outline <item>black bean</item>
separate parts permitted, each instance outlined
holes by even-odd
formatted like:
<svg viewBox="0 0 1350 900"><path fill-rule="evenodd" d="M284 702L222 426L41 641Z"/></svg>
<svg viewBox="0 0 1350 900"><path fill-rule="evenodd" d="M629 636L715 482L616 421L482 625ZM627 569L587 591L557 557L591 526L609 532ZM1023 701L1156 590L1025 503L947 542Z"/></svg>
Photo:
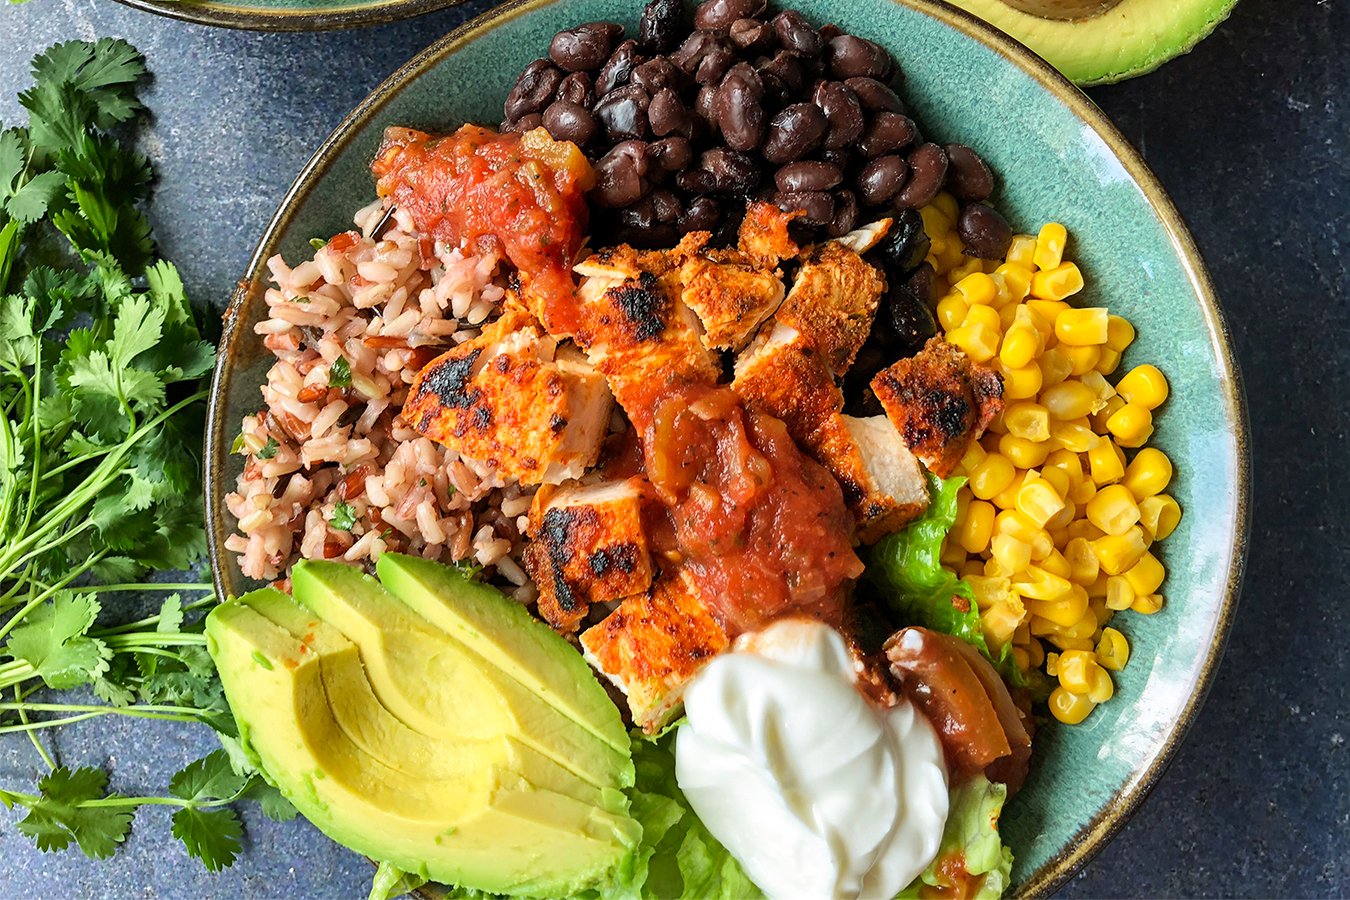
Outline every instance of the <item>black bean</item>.
<svg viewBox="0 0 1350 900"><path fill-rule="evenodd" d="M731 149L741 151L756 149L764 139L765 129L765 113L761 102L763 87L758 75L748 65L741 63L732 68L718 89L714 106L718 125L723 139Z"/></svg>
<svg viewBox="0 0 1350 900"><path fill-rule="evenodd" d="M758 72L771 74L777 77L794 92L800 92L805 84L805 71L800 54L792 51L782 50L775 54L773 58L757 68Z"/></svg>
<svg viewBox="0 0 1350 900"><path fill-rule="evenodd" d="M713 174L718 192L741 194L752 190L758 182L760 175L760 169L752 156L724 148L714 148L704 152L700 158L700 167Z"/></svg>
<svg viewBox="0 0 1350 900"><path fill-rule="evenodd" d="M730 25L729 38L732 44L745 54L767 50L776 38L772 26L758 19L743 18L737 20Z"/></svg>
<svg viewBox="0 0 1350 900"><path fill-rule="evenodd" d="M826 227L826 232L832 237L839 237L853 230L857 223L859 212L859 205L856 195L851 191L846 189L834 192L834 199L835 213L831 221Z"/></svg>
<svg viewBox="0 0 1350 900"><path fill-rule="evenodd" d="M624 141L614 146L596 165L596 184L592 193L598 205L609 208L627 207L645 195L651 189L646 177L649 163L647 146L637 141Z"/></svg>
<svg viewBox="0 0 1350 900"><path fill-rule="evenodd" d="M681 0L651 0L644 9L640 19L638 43L642 50L648 53L667 53L678 45L682 7Z"/></svg>
<svg viewBox="0 0 1350 900"><path fill-rule="evenodd" d="M629 83L633 69L643 61L636 49L636 41L630 39L621 43L600 70L595 79L594 89L597 96L603 96L616 88Z"/></svg>
<svg viewBox="0 0 1350 900"><path fill-rule="evenodd" d="M539 113L529 113L516 120L512 125L511 130L517 133L525 133L541 126L542 124L542 115Z"/></svg>
<svg viewBox="0 0 1350 900"><path fill-rule="evenodd" d="M705 85L700 88L695 101L694 112L715 131L717 126L716 98L718 89L710 85Z"/></svg>
<svg viewBox="0 0 1350 900"><path fill-rule="evenodd" d="M705 56L723 45L722 41L718 35L708 31L693 31L681 44L677 49L670 54L670 60L679 68L688 75L693 76Z"/></svg>
<svg viewBox="0 0 1350 900"><path fill-rule="evenodd" d="M575 72L566 76L559 85L556 94L557 99L564 100L590 108L595 103L594 81L591 75L585 72Z"/></svg>
<svg viewBox="0 0 1350 900"><path fill-rule="evenodd" d="M680 200L674 192L667 190L659 190L651 192L650 199L654 207L657 221L668 224L676 222L682 212Z"/></svg>
<svg viewBox="0 0 1350 900"><path fill-rule="evenodd" d="M847 78L845 84L855 93L864 109L871 111L881 111L902 114L906 112L904 104L892 89L880 81L866 77Z"/></svg>
<svg viewBox="0 0 1350 900"><path fill-rule="evenodd" d="M909 208L896 212L891 228L876 249L876 253L893 277L907 273L923 262L931 247L931 242L924 228L923 220L917 210Z"/></svg>
<svg viewBox="0 0 1350 900"><path fill-rule="evenodd" d="M549 55L555 64L568 72L596 69L602 66L609 57L614 43L623 33L623 26L608 22L592 22L556 33L550 44Z"/></svg>
<svg viewBox="0 0 1350 900"><path fill-rule="evenodd" d="M813 29L801 14L791 10L787 10L778 14L772 21L778 40L783 47L809 57L819 56L824 48L824 42L817 31Z"/></svg>
<svg viewBox="0 0 1350 900"><path fill-rule="evenodd" d="M678 224L680 231L686 233L692 231L710 231L715 228L720 217L720 207L714 198L704 196L693 199L685 209L679 220Z"/></svg>
<svg viewBox="0 0 1350 900"><path fill-rule="evenodd" d="M830 70L836 78L866 77L876 79L884 79L888 75L892 65L889 53L884 49L875 43L852 35L843 34L829 41L827 54Z"/></svg>
<svg viewBox="0 0 1350 900"><path fill-rule="evenodd" d="M956 223L957 231L965 246L964 251L966 255L983 259L1001 259L1006 255L1012 239L1012 230L1004 217L994 209L982 203L973 202L965 205L961 210Z"/></svg>
<svg viewBox="0 0 1350 900"><path fill-rule="evenodd" d="M647 115L650 99L646 92L632 84L613 90L598 100L593 113L604 127L610 140L618 141L642 139L648 134L648 119Z"/></svg>
<svg viewBox="0 0 1350 900"><path fill-rule="evenodd" d="M896 350L903 357L911 356L919 352L931 337L937 334L937 325L933 312L923 298L907 284L896 284L889 287L886 299L887 324L898 340Z"/></svg>
<svg viewBox="0 0 1350 900"><path fill-rule="evenodd" d="M714 85L719 84L726 73L736 61L735 54L731 48L724 46L716 46L705 55L695 71L694 76L695 82L701 85Z"/></svg>
<svg viewBox="0 0 1350 900"><path fill-rule="evenodd" d="M829 124L823 145L826 149L833 150L842 148L857 141L863 133L865 121L860 104L855 94L843 83L836 81L821 81L816 84L812 96L813 101L824 113Z"/></svg>
<svg viewBox="0 0 1350 900"><path fill-rule="evenodd" d="M830 194L822 192L778 192L773 195L772 200L781 209L788 212L799 210L804 211L799 221L806 225L821 226L828 225L835 216L835 200Z"/></svg>
<svg viewBox="0 0 1350 900"><path fill-rule="evenodd" d="M584 106L567 100L557 100L543 112L542 123L555 140L572 142L578 145L586 145L598 132L598 124L594 115Z"/></svg>
<svg viewBox="0 0 1350 900"><path fill-rule="evenodd" d="M555 93L564 77L564 73L546 59L538 59L528 65L518 78L504 103L504 114L507 122L514 122L526 114L541 112L553 98Z"/></svg>
<svg viewBox="0 0 1350 900"><path fill-rule="evenodd" d="M696 7L694 15L694 27L699 29L727 32L735 20L756 17L765 11L766 3L762 0L705 0Z"/></svg>
<svg viewBox="0 0 1350 900"><path fill-rule="evenodd" d="M902 188L909 174L909 166L899 155L887 154L871 160L862 170L858 177L858 186L862 201L866 206L879 206L894 197Z"/></svg>
<svg viewBox="0 0 1350 900"><path fill-rule="evenodd" d="M947 183L957 198L966 201L979 201L988 198L993 190L993 175L986 163L973 149L961 144L948 144L944 148L949 160Z"/></svg>
<svg viewBox="0 0 1350 900"><path fill-rule="evenodd" d="M867 158L871 158L903 149L915 141L917 132L913 121L906 116L888 112L878 112L872 118L857 145L860 152Z"/></svg>
<svg viewBox="0 0 1350 900"><path fill-rule="evenodd" d="M830 163L836 166L842 171L847 173L853 164L854 160L854 156L848 148L842 148L840 149L826 149L821 151L818 156L822 161Z"/></svg>
<svg viewBox="0 0 1350 900"><path fill-rule="evenodd" d="M640 231L646 231L654 228L659 223L655 204L652 198L649 196L640 198L621 210L619 214L619 222L628 229ZM629 234L629 239L646 243L646 236L637 236Z"/></svg>
<svg viewBox="0 0 1350 900"><path fill-rule="evenodd" d="M701 195L717 192L717 178L712 172L702 169L688 169L677 173L675 182L678 188L690 194Z"/></svg>
<svg viewBox="0 0 1350 900"><path fill-rule="evenodd" d="M908 207L922 207L934 199L943 186L948 165L946 154L937 144L925 143L916 148L908 157L907 161L911 170L910 178L900 192L894 199L896 209Z"/></svg>
<svg viewBox="0 0 1350 900"><path fill-rule="evenodd" d="M664 88L679 90L683 82L683 76L679 69L666 57L657 57L648 60L634 67L630 76L630 83L641 87L651 95Z"/></svg>
<svg viewBox="0 0 1350 900"><path fill-rule="evenodd" d="M802 158L820 146L828 127L828 121L820 108L810 103L797 103L783 109L772 118L761 152L764 158L771 163L781 164Z"/></svg>
<svg viewBox="0 0 1350 900"><path fill-rule="evenodd" d="M906 279L905 283L928 308L935 310L937 301L936 288L936 273L932 265L925 261L916 266Z"/></svg>
<svg viewBox="0 0 1350 900"><path fill-rule="evenodd" d="M764 91L763 103L767 109L776 109L794 102L799 97L799 92L795 91L774 73L760 70L759 75Z"/></svg>
<svg viewBox="0 0 1350 900"><path fill-rule="evenodd" d="M656 141L649 145L650 152L653 162L662 169L669 172L678 172L687 168L692 161L692 147L689 140L680 136L673 136Z"/></svg>
<svg viewBox="0 0 1350 900"><path fill-rule="evenodd" d="M675 133L688 137L692 128L692 117L679 98L678 94L671 88L662 88L652 96L648 110L648 118L651 130L655 135L662 137Z"/></svg>
<svg viewBox="0 0 1350 900"><path fill-rule="evenodd" d="M843 174L839 167L828 162L816 161L799 161L781 167L775 174L774 180L778 190L783 192L824 191L835 187L842 182Z"/></svg>

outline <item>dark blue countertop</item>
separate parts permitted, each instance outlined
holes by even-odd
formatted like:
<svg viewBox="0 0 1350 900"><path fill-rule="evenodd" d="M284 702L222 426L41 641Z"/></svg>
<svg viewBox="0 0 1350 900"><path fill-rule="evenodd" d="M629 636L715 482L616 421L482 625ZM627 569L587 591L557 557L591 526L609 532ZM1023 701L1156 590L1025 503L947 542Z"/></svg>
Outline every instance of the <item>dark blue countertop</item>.
<svg viewBox="0 0 1350 900"><path fill-rule="evenodd" d="M1252 541L1243 600L1225 659L1205 708L1162 783L1123 832L1064 891L1064 896L1350 896L1350 692L1350 645L1342 605L1350 594L1350 471L1345 447L1350 425L1350 108L1349 4L1344 0L1243 0L1233 18L1195 52L1142 79L1089 92L1146 156L1190 224L1217 283L1235 337L1252 418L1255 484ZM177 263L194 297L223 306L258 236L296 172L333 126L378 82L436 37L490 5L484 0L408 22L355 32L293 35L222 31L161 19L102 0L32 0L23 7L0 6L0 120L15 121L31 55L58 39L126 36L145 53L156 78L144 97L155 115L142 140L161 178L152 215L165 255ZM224 873L208 874L170 838L167 810L143 812L123 850L112 861L95 863L77 854L43 855L14 830L15 814L0 812L0 896L365 896L372 868L299 821L281 825L249 815L246 853ZM171 772L213 746L206 731L106 719L64 729L56 749L65 763L111 766L115 788L131 793L164 787ZM31 784L41 764L23 737L0 740L0 784Z"/></svg>

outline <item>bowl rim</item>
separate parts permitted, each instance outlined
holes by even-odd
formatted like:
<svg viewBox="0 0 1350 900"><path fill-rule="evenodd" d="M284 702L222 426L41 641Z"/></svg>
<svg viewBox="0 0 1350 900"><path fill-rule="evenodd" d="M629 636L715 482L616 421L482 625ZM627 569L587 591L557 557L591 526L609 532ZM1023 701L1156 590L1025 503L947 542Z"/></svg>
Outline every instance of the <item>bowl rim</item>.
<svg viewBox="0 0 1350 900"><path fill-rule="evenodd" d="M1058 890L1105 846L1132 817L1167 770L1209 693L1224 653L1242 586L1249 536L1251 507L1250 430L1245 393L1229 330L1212 281L1195 242L1179 211L1143 158L1105 114L1081 90L1025 45L971 14L942 0L889 0L929 16L994 51L1056 97L1108 147L1144 195L1163 228L1201 308L1210 343L1215 352L1226 421L1233 431L1236 479L1235 518L1225 584L1212 638L1191 694L1148 764L1132 772L1114 799L1083 825L1062 849L1033 872L1019 888L1020 897L1046 897ZM225 547L223 496L218 489L224 471L229 423L222 420L236 342L249 333L236 327L244 305L262 285L266 260L276 253L279 237L292 218L297 203L345 150L359 129L404 87L464 45L526 13L566 0L510 0L461 24L410 59L383 81L339 123L302 168L267 226L226 310L219 364L214 372L208 413L205 454L208 545L214 583L219 594L226 597L234 579L221 570L228 557ZM156 0L121 0L135 5Z"/></svg>
<svg viewBox="0 0 1350 900"><path fill-rule="evenodd" d="M381 0L377 2L343 6L330 10L269 9L216 0L118 0L123 5L147 13L195 24L229 29L265 32L319 32L388 24L462 4L467 0Z"/></svg>

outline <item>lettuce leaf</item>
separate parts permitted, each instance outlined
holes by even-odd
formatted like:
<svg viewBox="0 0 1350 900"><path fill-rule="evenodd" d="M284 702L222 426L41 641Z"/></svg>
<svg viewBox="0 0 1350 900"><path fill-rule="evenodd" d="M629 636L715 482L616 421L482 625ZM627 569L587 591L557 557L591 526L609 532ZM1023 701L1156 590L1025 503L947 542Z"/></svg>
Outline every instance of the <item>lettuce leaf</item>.
<svg viewBox="0 0 1350 900"><path fill-rule="evenodd" d="M997 654L992 652L984 636L978 609L970 585L942 566L940 559L943 541L955 521L957 510L957 493L967 480L962 477L941 479L929 474L931 503L924 515L901 531L887 536L872 547L866 559L866 576L906 624L920 626L958 637L973 645L992 661L1006 680L1015 685L1023 685L1023 677L1011 654L1011 645L1004 645Z"/></svg>
<svg viewBox="0 0 1350 900"><path fill-rule="evenodd" d="M972 895L973 900L998 900L1009 887L1013 858L1011 850L1004 845L998 831L998 822L1007 794L1006 785L991 782L982 775L978 775L952 791L950 809L938 855L926 871L896 898L918 898L923 886L952 887L938 871L940 865L954 855L963 857L965 870L972 876L983 877L979 887Z"/></svg>
<svg viewBox="0 0 1350 900"><path fill-rule="evenodd" d="M738 863L697 818L676 783L672 734L666 734L654 741L635 734L632 754L636 771L636 784L630 791L631 813L643 827L643 835L630 868L599 894L604 898L659 898L663 900L705 898L732 900L762 896Z"/></svg>

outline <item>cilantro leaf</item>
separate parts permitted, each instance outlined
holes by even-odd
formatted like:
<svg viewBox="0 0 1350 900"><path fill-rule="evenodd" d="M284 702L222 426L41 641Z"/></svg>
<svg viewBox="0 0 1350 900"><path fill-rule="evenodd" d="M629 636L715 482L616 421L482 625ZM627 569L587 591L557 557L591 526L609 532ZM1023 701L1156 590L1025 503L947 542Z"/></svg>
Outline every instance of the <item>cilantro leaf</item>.
<svg viewBox="0 0 1350 900"><path fill-rule="evenodd" d="M13 657L28 662L48 686L55 689L66 689L91 682L106 671L110 654L104 642L86 635L101 608L92 595L62 591L50 602L35 609L10 634L6 648Z"/></svg>
<svg viewBox="0 0 1350 900"><path fill-rule="evenodd" d="M31 224L41 219L46 212L51 201L60 195L65 185L65 175L58 171L48 171L40 174L25 183L11 194L4 205L5 211L14 219L25 224Z"/></svg>
<svg viewBox="0 0 1350 900"><path fill-rule="evenodd" d="M354 507L342 501L338 501L335 505L329 523L332 528L339 531L350 532L356 523L357 519Z"/></svg>
<svg viewBox="0 0 1350 900"><path fill-rule="evenodd" d="M350 364L345 357L340 356L330 365L328 383L330 387L348 387L352 385Z"/></svg>
<svg viewBox="0 0 1350 900"><path fill-rule="evenodd" d="M190 764L173 776L169 788L171 795L190 801L231 799L242 790L247 782L247 777L236 773L230 762L229 755L223 750L217 750Z"/></svg>
<svg viewBox="0 0 1350 900"><path fill-rule="evenodd" d="M19 831L32 839L41 851L65 850L73 839L87 856L100 859L110 857L129 832L132 816L126 808L81 806L83 802L105 799L108 776L103 770L92 768L71 769L59 767L39 781L40 797L29 809L28 815L18 823Z"/></svg>
<svg viewBox="0 0 1350 900"><path fill-rule="evenodd" d="M236 814L228 808L220 808L205 810L194 807L185 807L174 814L172 821L172 832L185 846L189 855L200 860L208 871L215 872L231 865L242 849L242 827Z"/></svg>
<svg viewBox="0 0 1350 900"><path fill-rule="evenodd" d="M268 440L262 448L257 453L258 458L263 459L271 459L276 456L280 446L276 439L269 436Z"/></svg>

